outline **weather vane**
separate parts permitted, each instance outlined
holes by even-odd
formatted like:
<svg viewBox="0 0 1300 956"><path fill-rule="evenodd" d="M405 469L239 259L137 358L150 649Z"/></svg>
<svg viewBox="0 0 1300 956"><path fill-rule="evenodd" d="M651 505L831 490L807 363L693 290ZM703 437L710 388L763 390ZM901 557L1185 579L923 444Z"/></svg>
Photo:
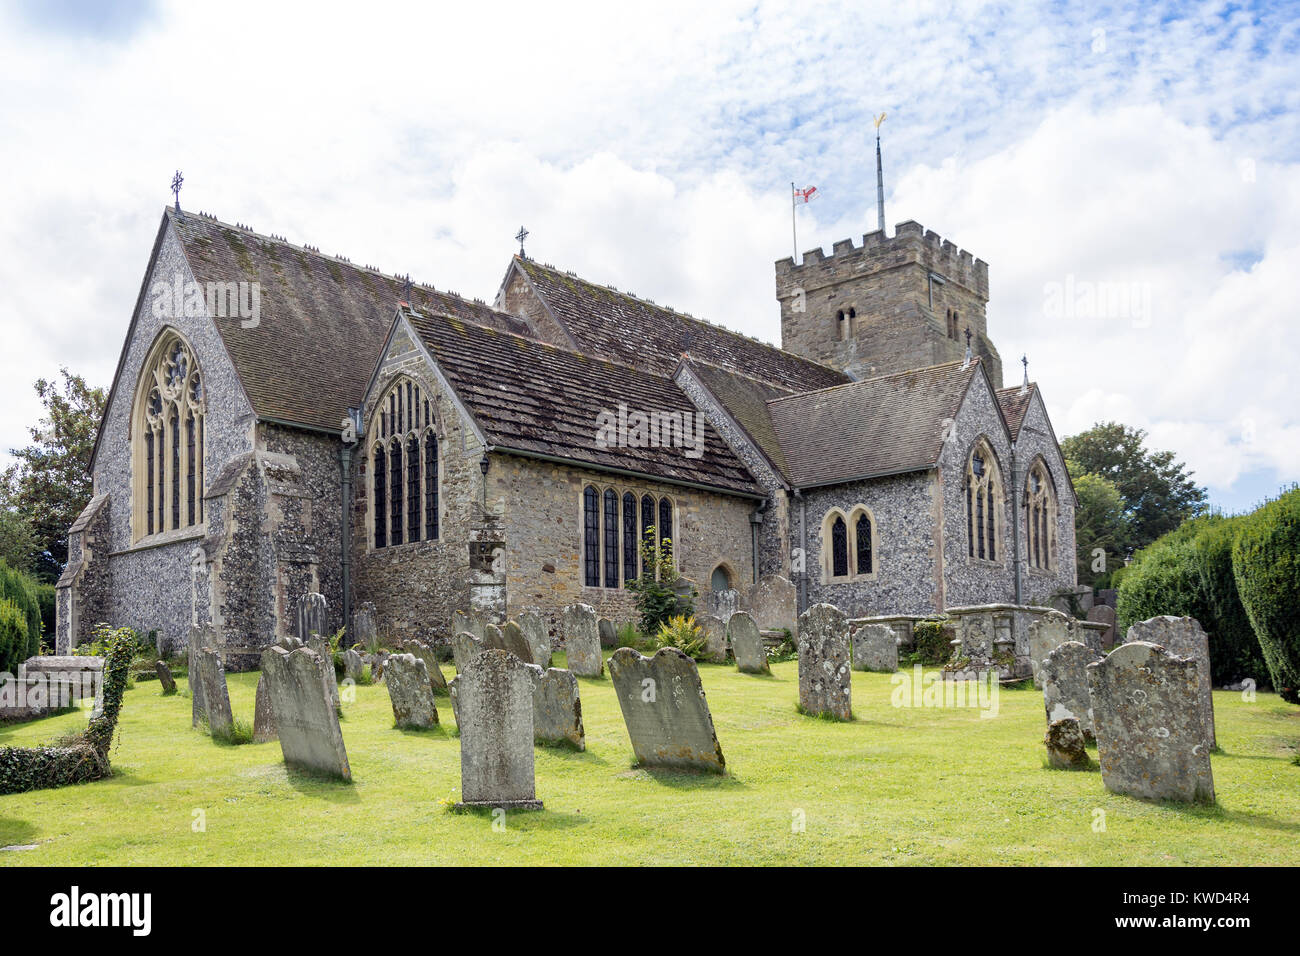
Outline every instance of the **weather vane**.
<svg viewBox="0 0 1300 956"><path fill-rule="evenodd" d="M520 243L520 249L519 254L521 258L526 258L524 247L524 243L529 234L529 232L522 226L514 238Z"/></svg>
<svg viewBox="0 0 1300 956"><path fill-rule="evenodd" d="M177 170L171 182L171 191L173 191L175 198L175 209L178 214L181 210L179 204L179 194L183 184L183 177L181 171Z"/></svg>

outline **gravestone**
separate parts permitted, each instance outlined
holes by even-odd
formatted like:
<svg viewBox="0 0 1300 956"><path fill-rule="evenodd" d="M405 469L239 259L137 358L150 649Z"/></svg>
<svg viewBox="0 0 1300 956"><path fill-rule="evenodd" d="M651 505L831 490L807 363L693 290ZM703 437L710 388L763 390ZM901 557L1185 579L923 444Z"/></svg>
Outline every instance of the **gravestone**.
<svg viewBox="0 0 1300 956"><path fill-rule="evenodd" d="M523 634L522 630L516 621L508 621L501 627L501 633L504 649L508 652L513 654L525 663L534 663L531 649Z"/></svg>
<svg viewBox="0 0 1300 956"><path fill-rule="evenodd" d="M435 694L447 692L447 683L438 663L436 653L430 645L413 639L402 642L402 652L413 655L425 663L426 671Z"/></svg>
<svg viewBox="0 0 1300 956"><path fill-rule="evenodd" d="M852 665L854 670L888 673L895 673L898 669L898 645L896 633L893 628L885 624L867 624L857 628L852 637Z"/></svg>
<svg viewBox="0 0 1300 956"><path fill-rule="evenodd" d="M171 671L168 665L164 661L158 660L155 666L164 697L177 694L177 687Z"/></svg>
<svg viewBox="0 0 1300 956"><path fill-rule="evenodd" d="M1086 769L1089 765L1089 761L1084 734L1077 719L1073 717L1065 717L1053 721L1049 724L1044 740L1050 766L1057 769Z"/></svg>
<svg viewBox="0 0 1300 956"><path fill-rule="evenodd" d="M579 676L592 677L602 677L604 673L604 662L601 654L596 613L592 606L584 604L575 604L566 607L563 613L563 632L569 669Z"/></svg>
<svg viewBox="0 0 1300 956"><path fill-rule="evenodd" d="M320 657L325 665L325 687L326 693L336 709L341 708L341 700L338 688L336 671L334 665L334 654L327 638L315 634L304 644Z"/></svg>
<svg viewBox="0 0 1300 956"><path fill-rule="evenodd" d="M285 763L293 767L351 780L351 773L340 728L337 709L327 691L327 687L334 686L332 668L310 646L291 650L274 645L262 654L262 671Z"/></svg>
<svg viewBox="0 0 1300 956"><path fill-rule="evenodd" d="M452 634L464 632L470 633L481 640L485 637L484 629L487 622L480 613L468 613L458 610L452 613Z"/></svg>
<svg viewBox="0 0 1300 956"><path fill-rule="evenodd" d="M1094 733L1091 702L1088 689L1087 666L1100 660L1102 656L1081 642L1069 641L1052 650L1044 659L1042 668L1044 705L1048 724L1068 718L1075 719L1085 740L1095 740Z"/></svg>
<svg viewBox="0 0 1300 956"><path fill-rule="evenodd" d="M1206 743L1199 704L1200 682L1198 661L1172 655L1164 647L1146 642L1126 643L1087 668L1094 727L1103 782L1110 791L1148 799L1190 802L1214 802L1214 790L1209 748Z"/></svg>
<svg viewBox="0 0 1300 956"><path fill-rule="evenodd" d="M534 608L527 608L518 615L516 620L531 651L531 662L545 668L551 667L551 643L546 624L540 612Z"/></svg>
<svg viewBox="0 0 1300 956"><path fill-rule="evenodd" d="M215 642L215 635L210 627L203 628L190 628L188 639L187 679L192 701L192 727L197 727L206 715L206 707L203 695L202 683L197 679L198 667L196 658L199 651L205 647L212 647Z"/></svg>
<svg viewBox="0 0 1300 956"><path fill-rule="evenodd" d="M410 653L389 655L385 670L387 687L393 712L395 727L426 729L439 724L432 684L424 661Z"/></svg>
<svg viewBox="0 0 1300 956"><path fill-rule="evenodd" d="M696 617L696 622L703 632L706 642L704 653L704 659L711 663L721 664L726 662L727 652L727 638L726 625L721 618L711 614L704 614Z"/></svg>
<svg viewBox="0 0 1300 956"><path fill-rule="evenodd" d="M544 669L537 665L529 665L529 673L533 683L533 717L534 741L542 744L567 743L580 751L585 750L585 736L577 678L571 671L555 668Z"/></svg>
<svg viewBox="0 0 1300 956"><path fill-rule="evenodd" d="M1127 642L1141 641L1161 645L1174 656L1190 658L1197 661L1199 683L1198 702L1207 745L1212 751L1217 745L1214 715L1208 637L1195 617L1157 616L1131 625L1127 633Z"/></svg>
<svg viewBox="0 0 1300 956"><path fill-rule="evenodd" d="M268 682L265 674L260 674L256 690L253 738L255 743L267 742L276 739L277 735L275 727L274 713L271 704Z"/></svg>
<svg viewBox="0 0 1300 956"><path fill-rule="evenodd" d="M197 667L198 682L202 688L206 719L209 729L213 736L223 736L229 734L233 725L233 717L229 700L224 668L219 653L211 648L201 648L195 656Z"/></svg>
<svg viewBox="0 0 1300 956"><path fill-rule="evenodd" d="M801 615L797 625L798 641L799 700L802 711L809 715L827 715L843 720L851 720L851 685L850 650L847 621L843 613L832 605L821 603L811 607Z"/></svg>
<svg viewBox="0 0 1300 956"><path fill-rule="evenodd" d="M372 683L379 683L384 681L386 665L390 655L390 652L386 650L381 650L372 656L371 665L372 672L371 677Z"/></svg>
<svg viewBox="0 0 1300 956"><path fill-rule="evenodd" d="M1041 690L1044 685L1041 670L1043 661L1052 650L1068 641L1078 641L1074 619L1056 610L1048 610L1029 625L1029 654L1034 686Z"/></svg>
<svg viewBox="0 0 1300 956"><path fill-rule="evenodd" d="M448 682L448 692L454 720L459 726L459 711L457 697L457 683L460 675L458 675Z"/></svg>
<svg viewBox="0 0 1300 956"><path fill-rule="evenodd" d="M502 650L484 650L472 659L455 681L455 697L460 738L462 786L462 805L511 809L542 809L542 803L535 796L533 741L533 679L528 665Z"/></svg>
<svg viewBox="0 0 1300 956"><path fill-rule="evenodd" d="M1115 646L1117 637L1117 628L1116 613L1114 608L1105 604L1096 604L1087 612L1087 620L1108 625L1106 630L1101 636L1101 648L1103 653L1107 653Z"/></svg>
<svg viewBox="0 0 1300 956"><path fill-rule="evenodd" d="M662 648L652 657L646 657L631 648L621 648L610 658L610 674L638 764L642 766L723 773L725 764L695 661L677 648Z"/></svg>
<svg viewBox="0 0 1300 956"><path fill-rule="evenodd" d="M472 660L486 649L482 640L469 631L462 631L453 635L451 643L453 658L457 673L462 673Z"/></svg>
<svg viewBox="0 0 1300 956"><path fill-rule="evenodd" d="M734 587L720 590L709 590L706 602L708 612L722 619L724 623L729 623L731 616L740 609L740 594Z"/></svg>
<svg viewBox="0 0 1300 956"><path fill-rule="evenodd" d="M364 648L372 646L377 639L377 612L374 604L370 602L362 602L353 613L353 625L351 633L351 645L359 645Z"/></svg>
<svg viewBox="0 0 1300 956"><path fill-rule="evenodd" d="M500 627L494 624L488 623L483 626L483 635L482 639L484 648L494 650L509 650L505 645L504 635Z"/></svg>
<svg viewBox="0 0 1300 956"><path fill-rule="evenodd" d="M728 638L739 671L744 673L759 674L771 673L764 641L758 627L753 618L748 612L737 611L731 617L727 625Z"/></svg>
<svg viewBox="0 0 1300 956"><path fill-rule="evenodd" d="M313 634L328 639L327 601L321 593L309 592L299 597L297 604L297 637L308 645Z"/></svg>
<svg viewBox="0 0 1300 956"><path fill-rule="evenodd" d="M797 637L798 618L797 613L797 589L789 580L779 575L763 575L751 591L748 602L749 612L761 631L778 630L789 630L792 637Z"/></svg>
<svg viewBox="0 0 1300 956"><path fill-rule="evenodd" d="M607 618L601 617L598 620L598 631L601 647L604 649L611 649L617 646L617 632L613 622Z"/></svg>
<svg viewBox="0 0 1300 956"><path fill-rule="evenodd" d="M350 648L344 652L344 673L345 679L349 679L356 683L360 683L362 678L365 665L360 654L354 649Z"/></svg>

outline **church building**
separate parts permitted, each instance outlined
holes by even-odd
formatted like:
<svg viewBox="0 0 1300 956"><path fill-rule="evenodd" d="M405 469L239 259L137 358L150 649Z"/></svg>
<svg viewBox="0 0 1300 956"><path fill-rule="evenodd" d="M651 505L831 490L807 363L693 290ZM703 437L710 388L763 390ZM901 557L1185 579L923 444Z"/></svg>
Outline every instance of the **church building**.
<svg viewBox="0 0 1300 956"><path fill-rule="evenodd" d="M262 648L295 630L295 603L308 591L326 596L331 630L344 627L361 601L374 604L382 635L445 640L453 611L479 609L501 618L533 605L554 622L565 605L583 601L619 623L636 617L627 582L641 574L643 540L658 539L702 596L751 588L765 574L793 581L799 606L831 602L852 616L933 614L960 605L1038 602L1075 585L1075 496L1041 393L1028 381L1003 388L1002 363L988 332L988 265L913 222L775 264L782 348L517 254L490 305L179 208L165 210L126 334L93 457L94 497L69 531L69 563L58 585L58 646L76 646L100 622L157 632L167 648L180 649L193 626L213 626L229 667L254 666Z"/></svg>

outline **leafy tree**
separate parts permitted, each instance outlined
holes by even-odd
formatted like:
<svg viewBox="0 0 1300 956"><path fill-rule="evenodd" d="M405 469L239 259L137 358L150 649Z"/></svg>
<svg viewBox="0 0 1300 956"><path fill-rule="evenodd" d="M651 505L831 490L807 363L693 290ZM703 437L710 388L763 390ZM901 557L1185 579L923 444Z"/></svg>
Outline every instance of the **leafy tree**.
<svg viewBox="0 0 1300 956"><path fill-rule="evenodd" d="M1176 460L1173 452L1149 450L1145 444L1147 432L1114 422L1106 422L1064 440L1062 446L1063 454L1083 472L1109 479L1124 499L1130 527L1130 538L1127 544L1128 553L1146 546L1164 534L1176 528L1186 519L1203 513L1208 496L1205 489L1195 484L1184 464Z"/></svg>
<svg viewBox="0 0 1300 956"><path fill-rule="evenodd" d="M1077 566L1077 576L1080 583L1097 587L1106 587L1115 570L1121 567L1130 547L1131 527L1126 502L1112 481L1099 475L1084 472L1075 462L1067 461L1078 500L1075 518ZM1101 550L1103 555L1097 556L1096 550Z"/></svg>
<svg viewBox="0 0 1300 956"><path fill-rule="evenodd" d="M0 560L18 570L30 570L33 563L33 557L37 551L36 537L25 514L6 499L5 488L0 487Z"/></svg>
<svg viewBox="0 0 1300 956"><path fill-rule="evenodd" d="M82 376L71 374L66 367L61 369L63 380L61 385L41 378L34 385L47 414L29 431L34 444L10 451L18 461L4 473L8 504L26 518L36 542L28 563L40 580L55 581L67 560L67 530L93 496L89 467L96 434L107 398L104 389L89 386Z"/></svg>

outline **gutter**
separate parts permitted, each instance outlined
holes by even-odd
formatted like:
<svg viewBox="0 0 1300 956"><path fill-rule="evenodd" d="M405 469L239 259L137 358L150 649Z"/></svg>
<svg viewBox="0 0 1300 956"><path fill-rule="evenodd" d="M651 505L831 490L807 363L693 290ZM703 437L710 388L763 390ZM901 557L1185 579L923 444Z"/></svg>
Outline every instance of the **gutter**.
<svg viewBox="0 0 1300 956"><path fill-rule="evenodd" d="M762 501L766 499L765 495L701 483L669 478L631 470L596 464L534 451L503 446L492 446L491 450L495 453L507 454L571 466L593 471L654 482L743 498L754 501Z"/></svg>

